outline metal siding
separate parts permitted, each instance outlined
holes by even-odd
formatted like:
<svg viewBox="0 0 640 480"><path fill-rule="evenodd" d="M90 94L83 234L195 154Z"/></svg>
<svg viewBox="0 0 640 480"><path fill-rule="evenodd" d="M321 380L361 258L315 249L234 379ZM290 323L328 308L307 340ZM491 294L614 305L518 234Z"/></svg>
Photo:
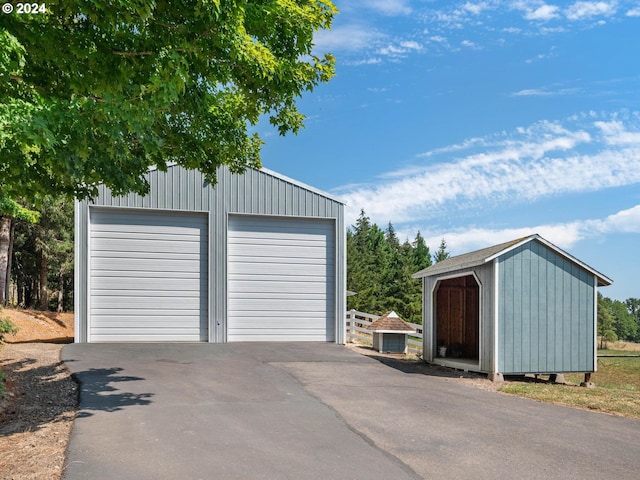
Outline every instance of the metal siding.
<svg viewBox="0 0 640 480"><path fill-rule="evenodd" d="M88 225L88 203L85 201L75 201L74 212L74 237L75 241L74 256L74 283L75 287L74 296L74 330L75 342L79 343L83 343L87 341L87 331L88 307L87 303L88 297L86 290L88 282L88 263L87 259L88 249L87 243L88 239L87 231Z"/></svg>
<svg viewBox="0 0 640 480"><path fill-rule="evenodd" d="M190 173L180 166L170 166L166 173L156 170L148 173L151 189L147 199L135 193L116 198L103 184L98 187L99 193L92 202L79 202L77 206L76 223L76 306L78 323L76 341L87 342L85 327L89 321L88 314L89 292L83 276L88 272L88 239L89 221L87 213L89 205L112 207L156 208L170 210L209 212L209 296L209 342L226 342L226 295L227 217L229 213L255 213L278 216L298 212L300 216L330 218L335 221L335 288L334 294L335 342L345 343L344 321L346 277L346 232L344 222L344 207L341 203L313 190L274 174L250 169L242 175L232 173L224 166L217 171L218 182L215 186L203 185L204 176L199 172ZM294 208L291 204L295 198L298 203Z"/></svg>
<svg viewBox="0 0 640 480"><path fill-rule="evenodd" d="M592 345L593 336L586 333L593 330L593 316L588 314L593 298L593 281L585 270L578 265L564 258L538 242L529 242L500 257L499 303L500 327L500 353L499 372L504 373L543 373L584 372L593 370L593 356L587 353Z"/></svg>
<svg viewBox="0 0 640 480"><path fill-rule="evenodd" d="M228 280L227 285L228 322L227 337L228 341L286 340L334 341L336 292L335 283L336 275L334 222L315 219L234 215L229 217L227 251Z"/></svg>
<svg viewBox="0 0 640 480"><path fill-rule="evenodd" d="M91 273L90 278L90 340L95 341L195 341L206 340L207 320L207 239L206 218L201 215L173 214L155 209L144 211L135 210L91 209L90 254Z"/></svg>

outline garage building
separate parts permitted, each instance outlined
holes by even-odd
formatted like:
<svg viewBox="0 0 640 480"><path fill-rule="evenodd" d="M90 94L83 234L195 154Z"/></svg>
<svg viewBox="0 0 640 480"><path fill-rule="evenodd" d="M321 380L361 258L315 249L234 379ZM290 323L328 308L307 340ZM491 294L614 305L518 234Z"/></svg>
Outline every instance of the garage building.
<svg viewBox="0 0 640 480"><path fill-rule="evenodd" d="M101 184L97 197L75 204L75 342L146 342L198 341L220 343L231 341L316 341L345 343L345 247L344 204L327 194L271 171L249 169L243 174L236 174L223 167L217 171L218 184L210 186L200 172L174 165L165 172L153 170L148 173L150 192L145 197L133 194L117 197Z"/></svg>

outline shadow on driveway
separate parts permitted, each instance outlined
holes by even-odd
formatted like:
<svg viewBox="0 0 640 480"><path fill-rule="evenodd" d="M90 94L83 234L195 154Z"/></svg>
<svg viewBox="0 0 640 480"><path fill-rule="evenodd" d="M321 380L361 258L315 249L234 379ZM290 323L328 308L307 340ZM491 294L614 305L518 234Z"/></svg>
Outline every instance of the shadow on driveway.
<svg viewBox="0 0 640 480"><path fill-rule="evenodd" d="M81 403L77 418L83 418L93 415L92 411L98 410L108 412L115 412L129 406L142 406L150 404L154 393L136 393L123 391L115 386L122 387L121 382L128 382L145 381L143 377L121 375L122 368L115 367L113 368L93 368L83 371L73 373L73 377L78 383L80 387Z"/></svg>

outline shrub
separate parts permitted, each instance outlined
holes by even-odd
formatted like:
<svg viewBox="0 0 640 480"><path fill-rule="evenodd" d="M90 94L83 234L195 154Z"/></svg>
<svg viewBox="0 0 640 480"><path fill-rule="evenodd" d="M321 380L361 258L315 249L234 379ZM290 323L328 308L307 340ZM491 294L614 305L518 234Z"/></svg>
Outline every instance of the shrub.
<svg viewBox="0 0 640 480"><path fill-rule="evenodd" d="M4 340L4 336L7 334L13 334L17 333L18 329L9 318L4 317L0 317L0 341Z"/></svg>

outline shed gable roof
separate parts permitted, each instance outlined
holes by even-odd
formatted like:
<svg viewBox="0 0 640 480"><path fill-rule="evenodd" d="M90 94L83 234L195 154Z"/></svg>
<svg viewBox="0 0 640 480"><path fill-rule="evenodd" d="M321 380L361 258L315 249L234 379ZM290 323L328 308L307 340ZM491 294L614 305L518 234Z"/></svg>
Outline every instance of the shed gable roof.
<svg viewBox="0 0 640 480"><path fill-rule="evenodd" d="M499 257L520 246L532 241L537 241L584 269L595 275L598 279L598 286L606 286L612 284L612 280L553 244L536 233L532 235L464 254L448 258L422 270L414 274L412 278L421 278L470 268L487 263Z"/></svg>

